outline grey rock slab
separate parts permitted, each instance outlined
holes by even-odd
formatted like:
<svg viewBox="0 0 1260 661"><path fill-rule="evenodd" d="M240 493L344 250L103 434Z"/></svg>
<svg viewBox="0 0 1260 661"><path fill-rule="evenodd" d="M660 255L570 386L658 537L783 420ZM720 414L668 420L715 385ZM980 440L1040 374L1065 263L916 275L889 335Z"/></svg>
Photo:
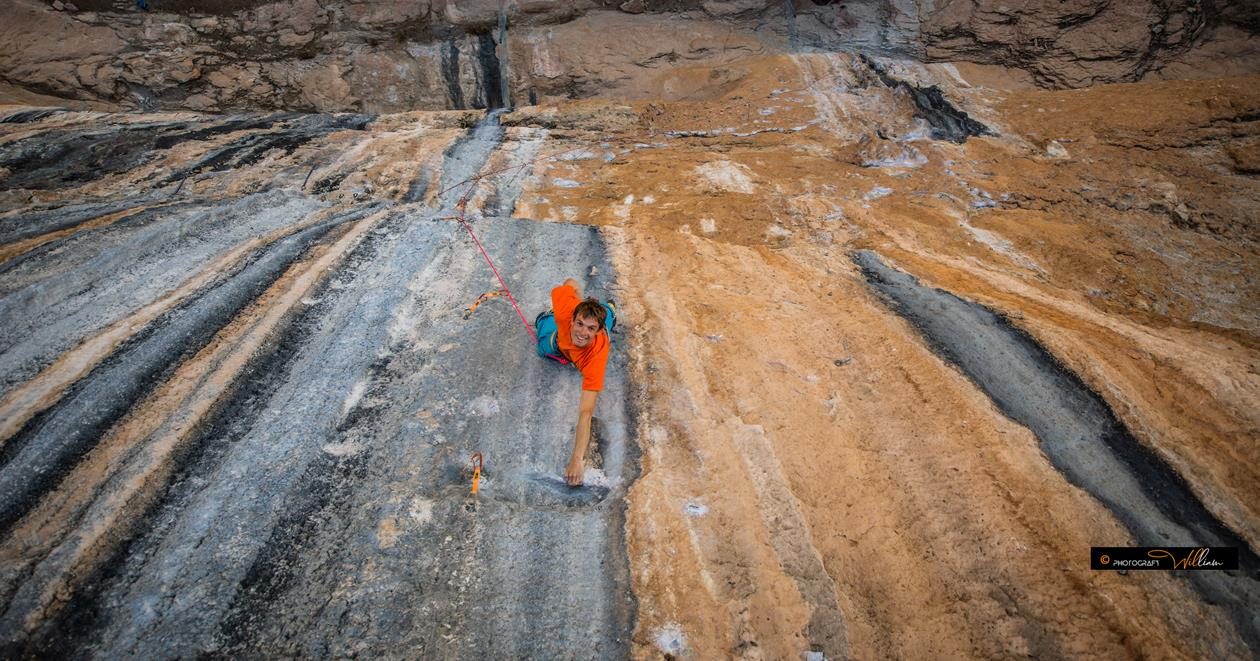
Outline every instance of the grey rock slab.
<svg viewBox="0 0 1260 661"><path fill-rule="evenodd" d="M291 192L272 191L223 202L200 202L141 211L109 225L79 232L41 247L5 265L0 277L0 396L31 376L78 342L173 290L178 284L221 255L253 237L300 222L326 205L320 201Z"/></svg>
<svg viewBox="0 0 1260 661"><path fill-rule="evenodd" d="M449 147L445 155L440 185L439 203L444 211L453 211L461 197L468 194L477 184L473 179L484 167L491 153L500 145L504 132L498 118L502 111L495 111L488 114L484 120Z"/></svg>
<svg viewBox="0 0 1260 661"><path fill-rule="evenodd" d="M24 513L40 495L55 487L62 475L135 402L140 400L161 378L163 373L202 347L226 323L277 279L310 245L337 224L363 215L361 211L339 216L286 237L261 252L260 256L234 276L195 299L192 303L159 319L150 330L133 339L74 386L66 398L40 415L4 445L2 456L5 462L0 467L0 530L6 527Z"/></svg>
<svg viewBox="0 0 1260 661"><path fill-rule="evenodd" d="M126 199L115 197L99 201L75 203L51 208L39 209L23 208L0 217L0 244L13 243L40 235L66 229L99 217L139 207L157 201L157 196L150 193Z"/></svg>
<svg viewBox="0 0 1260 661"><path fill-rule="evenodd" d="M571 448L581 376L537 357L530 339L507 299L494 299L465 321L462 310L497 283L458 224L415 216L398 219L322 291L308 335L264 391L249 401L254 417L218 460L186 478L185 496L168 500L149 533L135 542L99 598L104 620L74 648L105 657L217 654L329 656L360 654L394 657L625 656L632 614L622 536L623 497L635 467L628 449L629 413L624 351L617 339L599 409L603 466L599 484L569 493L555 484ZM475 223L480 237L531 316L549 305L549 290L565 278L591 271L612 274L598 234L592 228L489 218ZM484 453L487 477L477 498L469 496L468 461L473 452ZM610 283L608 274L588 284L599 295Z"/></svg>

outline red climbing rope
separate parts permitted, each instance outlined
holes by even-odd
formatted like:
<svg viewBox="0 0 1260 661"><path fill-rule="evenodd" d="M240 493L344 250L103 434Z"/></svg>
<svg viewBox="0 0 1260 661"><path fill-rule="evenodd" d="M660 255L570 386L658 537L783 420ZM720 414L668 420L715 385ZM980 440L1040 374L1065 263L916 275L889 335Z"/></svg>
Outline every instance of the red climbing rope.
<svg viewBox="0 0 1260 661"><path fill-rule="evenodd" d="M458 186L468 183L472 183L468 190L455 205L460 214L456 218L467 231L501 285L502 289L514 308L527 332L536 345L538 341L536 333L525 317L510 290L485 249L474 233L470 224L466 218L466 204L476 185L482 178L508 171L515 168L521 168L542 161L557 158L571 152L576 151L582 147L574 148L519 164L480 174L450 186L439 192L438 197Z"/></svg>
<svg viewBox="0 0 1260 661"><path fill-rule="evenodd" d="M460 213L458 219L474 242L500 283L504 292L514 308L523 325L535 344L538 340L535 332L526 319L510 290L491 259L471 228L465 217L465 208L467 195L458 202L457 207Z"/></svg>

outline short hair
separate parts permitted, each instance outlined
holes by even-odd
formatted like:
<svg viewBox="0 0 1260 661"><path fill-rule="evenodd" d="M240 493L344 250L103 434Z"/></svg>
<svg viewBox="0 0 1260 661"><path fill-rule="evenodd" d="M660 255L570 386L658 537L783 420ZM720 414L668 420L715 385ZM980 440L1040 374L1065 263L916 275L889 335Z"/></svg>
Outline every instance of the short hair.
<svg viewBox="0 0 1260 661"><path fill-rule="evenodd" d="M595 319L598 325L598 330L604 330L607 311L595 298L588 297L577 305L573 314L573 319L576 320L579 316L591 318Z"/></svg>

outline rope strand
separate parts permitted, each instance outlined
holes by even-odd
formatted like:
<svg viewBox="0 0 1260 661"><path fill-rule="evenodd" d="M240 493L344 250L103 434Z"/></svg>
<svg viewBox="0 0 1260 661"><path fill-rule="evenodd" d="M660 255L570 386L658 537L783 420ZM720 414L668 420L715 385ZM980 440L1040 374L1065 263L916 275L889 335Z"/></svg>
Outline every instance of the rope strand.
<svg viewBox="0 0 1260 661"><path fill-rule="evenodd" d="M527 321L506 283L481 243L473 231L465 216L465 208L466 198L460 200L457 206L460 210L459 221L467 231L501 285L504 292L514 308L523 325L535 344L538 340L536 333Z"/></svg>
<svg viewBox="0 0 1260 661"><path fill-rule="evenodd" d="M527 332L536 346L538 338L534 330L527 320L503 278L485 249L473 231L471 226L466 217L466 205L478 181L486 177L535 164L542 161L554 159L578 150L583 147L576 147L544 157L540 157L517 165L502 168L479 174L439 191L438 198L447 192L466 183L473 183L456 204L459 214L456 218L466 230L499 282L504 292L511 303Z"/></svg>

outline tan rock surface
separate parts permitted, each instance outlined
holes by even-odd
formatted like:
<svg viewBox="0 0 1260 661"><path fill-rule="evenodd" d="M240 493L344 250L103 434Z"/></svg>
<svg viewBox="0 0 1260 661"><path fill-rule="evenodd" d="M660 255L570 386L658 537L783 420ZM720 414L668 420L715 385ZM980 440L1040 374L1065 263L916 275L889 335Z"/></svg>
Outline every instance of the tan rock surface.
<svg viewBox="0 0 1260 661"><path fill-rule="evenodd" d="M749 23L720 23L649 3L567 19L577 5L522 4L537 21L512 41L512 88L542 102L505 116L507 140L487 159L487 172L532 162L516 217L597 226L613 254L635 398L642 471L629 496L626 532L637 613L634 658L795 658L816 650L835 658L1248 658L1255 655L1222 607L1207 602L1182 575L1089 571L1089 546L1133 544L1133 534L1107 505L1064 477L1030 430L1014 422L869 287L851 256L866 248L928 284L991 307L1037 340L1106 402L1139 442L1172 468L1209 510L1254 549L1260 546L1260 192L1260 74L1237 61L1198 74L1240 73L1210 80L1157 80L1050 92L1034 85L1124 79L1150 64L1150 26L1165 21L1179 45L1160 76L1177 76L1224 49L1190 48L1188 8L1081 2L1042 11L1035 3L950 3L927 16L899 10L878 30L866 18L876 4L824 8L824 29L890 48L916 29L940 36L941 56L1008 43L1017 52L999 64L932 64L840 54L774 55L782 37L768 12ZM5 63L17 80L40 90L163 103L214 110L243 106L375 111L452 105L451 86L470 103L482 86L475 35L432 41L417 34L368 48L371 31L392 29L383 5L247 4L189 21L197 39L150 16L108 29L91 17L21 5L18 13L48 29L95 36L74 57ZM281 189L334 210L365 202L432 202L444 156L480 112L389 113L361 130L329 131L312 140L265 149L235 168L185 169L253 132L232 131L137 155L137 165L64 188L5 188L0 197L6 208L62 205L173 186L207 201ZM935 139L907 89L881 82L887 76L929 87L993 131L963 142ZM106 333L30 383L42 398L62 392L124 338ZM409 4L408 27L485 23L494 3L434 3ZM10 147L40 130L89 129L108 120L97 112L63 112L31 125L6 125L0 146ZM5 260L121 218L117 213L3 246ZM112 541L102 534L56 584L69 590L103 562ZM372 543L384 552L406 541L396 516L382 518ZM91 478L126 446L113 437L77 469ZM11 569L30 561L43 531L3 548ZM193 121L195 114L164 113L109 116L113 124ZM259 61L256 36L277 28L286 56ZM154 46L180 41L180 49L107 53L99 43L126 50L142 31ZM1242 40L1252 15L1240 10L1223 18ZM487 184L467 204L476 213L496 197ZM169 388L144 404L166 415ZM5 414L10 433L30 419ZM107 524L131 525L123 508ZM46 99L19 87L26 104ZM171 470L164 455L153 480ZM306 304L296 288L286 304Z"/></svg>
<svg viewBox="0 0 1260 661"><path fill-rule="evenodd" d="M1235 170L1236 141L1256 135L1257 78L1100 87L1091 91L1049 92L967 86L942 67L918 70L1002 134L957 145L913 138L914 120L895 96L842 81L862 81L861 66L843 58L802 56L745 61L739 89L707 103L657 102L638 106L641 118L582 138L601 159L547 165L544 177L585 182L582 187L546 188L521 199L520 216L605 225L615 244L636 340L635 378L645 385L642 411L643 475L631 495L631 558L640 611L636 656L649 659L680 638L694 657L792 658L811 648L868 657L1012 657L1247 656L1246 647L1220 612L1200 600L1184 581L1161 574L1119 575L1088 570L1088 546L1133 543L1111 513L1056 472L1029 431L1007 420L974 385L925 347L918 334L871 295L847 255L854 248L874 248L926 282L993 306L1039 339L1107 400L1138 438L1176 468L1213 512L1255 545L1260 541L1259 446L1260 359L1255 218L1260 198L1245 166ZM878 129L927 160L862 167ZM1067 157L1044 155L1049 140L1062 145Z"/></svg>
<svg viewBox="0 0 1260 661"><path fill-rule="evenodd" d="M330 111L353 105L356 100L353 96L349 85L342 75L342 68L335 63L329 66L317 68L301 74L299 78L304 100L317 110Z"/></svg>

